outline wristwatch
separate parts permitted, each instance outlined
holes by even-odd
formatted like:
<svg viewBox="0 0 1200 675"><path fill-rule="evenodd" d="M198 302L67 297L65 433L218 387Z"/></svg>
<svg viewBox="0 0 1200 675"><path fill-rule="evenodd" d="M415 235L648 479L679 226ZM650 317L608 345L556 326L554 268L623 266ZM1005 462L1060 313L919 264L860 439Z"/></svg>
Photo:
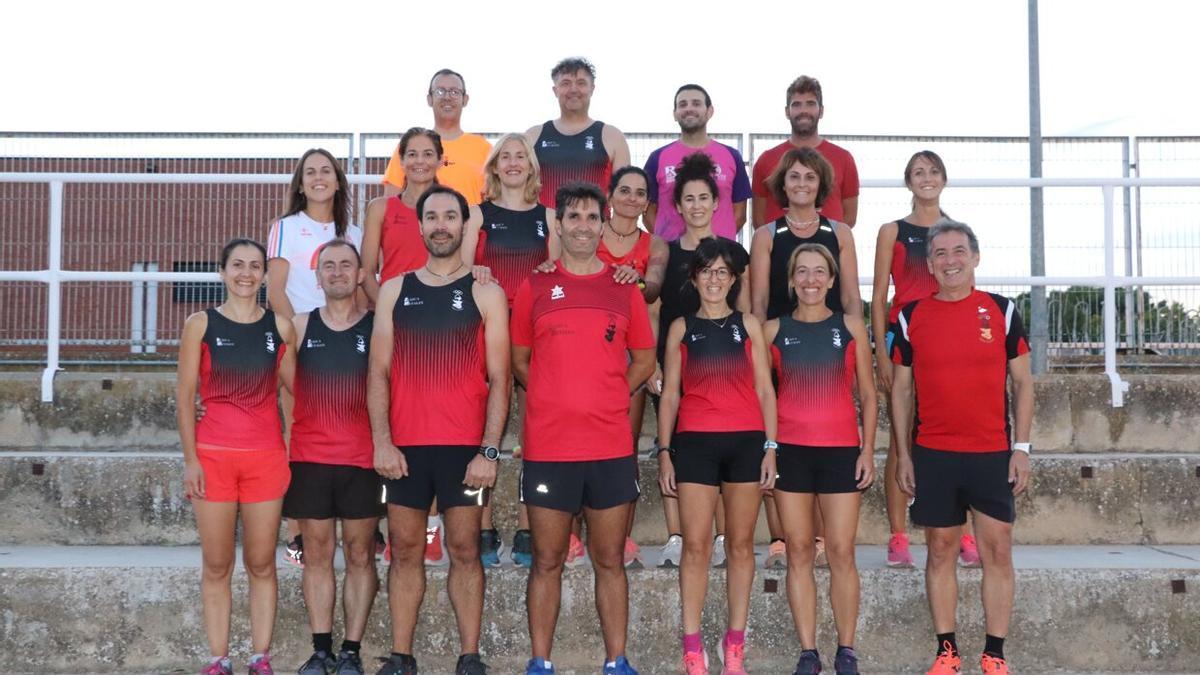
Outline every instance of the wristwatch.
<svg viewBox="0 0 1200 675"><path fill-rule="evenodd" d="M779 447L778 443L773 440L766 440L763 445L763 452L765 453L769 450L773 450L777 451Z"/></svg>
<svg viewBox="0 0 1200 675"><path fill-rule="evenodd" d="M1031 454L1032 447L1031 443L1027 442L1017 442L1012 444L1012 450L1015 452L1024 452L1027 456Z"/></svg>
<svg viewBox="0 0 1200 675"><path fill-rule="evenodd" d="M487 460L495 462L500 458L500 452L497 447L489 445L482 445L479 450L479 454L483 456Z"/></svg>

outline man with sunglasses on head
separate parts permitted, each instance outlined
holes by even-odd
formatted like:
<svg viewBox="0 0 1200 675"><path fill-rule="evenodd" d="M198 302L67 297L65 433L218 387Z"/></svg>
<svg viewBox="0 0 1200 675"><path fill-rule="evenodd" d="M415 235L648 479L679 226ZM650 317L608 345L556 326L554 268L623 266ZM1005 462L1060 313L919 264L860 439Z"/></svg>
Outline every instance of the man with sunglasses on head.
<svg viewBox="0 0 1200 675"><path fill-rule="evenodd" d="M433 129L440 135L444 151L442 167L437 171L437 179L439 183L453 188L465 196L472 206L481 202L484 185L484 175L483 168L492 146L483 136L463 132L461 125L462 113L469 101L463 76L452 70L444 68L434 74L428 87L427 102L433 111L434 119ZM404 174L397 146L386 168L384 180L385 193L389 196L400 193L404 185Z"/></svg>

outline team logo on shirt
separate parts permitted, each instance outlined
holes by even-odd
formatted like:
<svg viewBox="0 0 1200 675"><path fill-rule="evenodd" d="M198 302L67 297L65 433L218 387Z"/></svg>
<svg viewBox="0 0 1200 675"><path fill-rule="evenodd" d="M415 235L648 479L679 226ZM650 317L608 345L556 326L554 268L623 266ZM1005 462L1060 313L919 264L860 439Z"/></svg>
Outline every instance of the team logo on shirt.
<svg viewBox="0 0 1200 675"><path fill-rule="evenodd" d="M991 343L994 339L992 332L991 325L990 314L985 307L979 305L978 310L980 337L980 341L986 343Z"/></svg>
<svg viewBox="0 0 1200 675"><path fill-rule="evenodd" d="M737 324L732 325L732 336L735 342L740 343L743 341L743 337Z"/></svg>
<svg viewBox="0 0 1200 675"><path fill-rule="evenodd" d="M608 324L605 331L604 339L609 343L613 342L617 328L616 321L616 315L609 313L608 315Z"/></svg>
<svg viewBox="0 0 1200 675"><path fill-rule="evenodd" d="M784 337L784 346L791 346L796 345L801 343L801 339L794 337Z"/></svg>
<svg viewBox="0 0 1200 675"><path fill-rule="evenodd" d="M366 342L364 336L361 334L356 334L356 338L355 349L359 354L366 353Z"/></svg>
<svg viewBox="0 0 1200 675"><path fill-rule="evenodd" d="M215 337L215 346L220 347L230 346L229 347L235 346L235 342L232 340L227 338Z"/></svg>
<svg viewBox="0 0 1200 675"><path fill-rule="evenodd" d="M553 148L558 147L559 144L555 141L551 140L541 140L541 148Z"/></svg>
<svg viewBox="0 0 1200 675"><path fill-rule="evenodd" d="M539 238L546 238L545 225L544 221L538 220L535 221L536 227L536 233Z"/></svg>
<svg viewBox="0 0 1200 675"><path fill-rule="evenodd" d="M325 345L321 339L306 338L305 346L309 349L316 348L323 348Z"/></svg>
<svg viewBox="0 0 1200 675"><path fill-rule="evenodd" d="M411 306L416 306L423 305L423 300L418 297L404 297L402 300L402 305L406 307Z"/></svg>
<svg viewBox="0 0 1200 675"><path fill-rule="evenodd" d="M594 136L586 136L584 146L585 150L591 151L594 150Z"/></svg>
<svg viewBox="0 0 1200 675"><path fill-rule="evenodd" d="M551 290L551 300L557 300L565 298L565 293L563 287L560 285L555 285Z"/></svg>
<svg viewBox="0 0 1200 675"><path fill-rule="evenodd" d="M668 165L664 167L664 183L674 183L676 178L677 167L672 165Z"/></svg>
<svg viewBox="0 0 1200 675"><path fill-rule="evenodd" d="M706 338L706 334L700 333L702 334L692 334L689 336L692 343L702 340Z"/></svg>
<svg viewBox="0 0 1200 675"><path fill-rule="evenodd" d="M275 341L272 332L265 332L265 342L266 350L270 353L275 353L276 349Z"/></svg>
<svg viewBox="0 0 1200 675"><path fill-rule="evenodd" d="M464 307L463 302L464 300L463 291L455 289L452 293L451 308L456 311L463 311Z"/></svg>
<svg viewBox="0 0 1200 675"><path fill-rule="evenodd" d="M501 222L497 222L489 224L489 229L493 231L507 230L506 224Z"/></svg>
<svg viewBox="0 0 1200 675"><path fill-rule="evenodd" d="M836 348L842 348L842 337L839 329L835 328L831 330L832 334L832 345Z"/></svg>
<svg viewBox="0 0 1200 675"><path fill-rule="evenodd" d="M924 242L923 238L910 236L907 239L908 243L913 244L920 243Z"/></svg>

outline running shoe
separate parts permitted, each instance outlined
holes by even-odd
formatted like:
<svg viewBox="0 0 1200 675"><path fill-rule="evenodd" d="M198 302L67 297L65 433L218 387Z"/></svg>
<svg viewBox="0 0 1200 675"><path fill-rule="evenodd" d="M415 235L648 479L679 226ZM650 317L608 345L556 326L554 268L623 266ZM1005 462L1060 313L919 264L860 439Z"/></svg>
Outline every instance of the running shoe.
<svg viewBox="0 0 1200 675"><path fill-rule="evenodd" d="M821 537L816 537L814 544L814 567L823 568L828 568L829 566L827 555L825 549L824 539Z"/></svg>
<svg viewBox="0 0 1200 675"><path fill-rule="evenodd" d="M499 567L501 563L500 558L503 550L502 541L498 530L493 528L482 530L480 536L480 552L482 564L486 567Z"/></svg>
<svg viewBox="0 0 1200 675"><path fill-rule="evenodd" d="M896 568L914 568L913 558L909 546L909 540L906 533L902 532L898 532L891 535L888 544L886 565L889 567Z"/></svg>
<svg viewBox="0 0 1200 675"><path fill-rule="evenodd" d="M377 529L374 536L375 542L375 557L377 561L384 559L385 553L387 553L388 547L387 542L382 532Z"/></svg>
<svg viewBox="0 0 1200 675"><path fill-rule="evenodd" d="M445 559L442 542L441 529L439 525L434 527L427 527L426 532L426 543L424 555L424 560L426 565L441 565Z"/></svg>
<svg viewBox="0 0 1200 675"><path fill-rule="evenodd" d="M661 549L659 567L664 568L677 568L681 560L683 540L680 534L671 534Z"/></svg>
<svg viewBox="0 0 1200 675"><path fill-rule="evenodd" d="M987 654L981 654L981 668L983 675L1009 675L1009 670L1005 659L991 656Z"/></svg>
<svg viewBox="0 0 1200 675"><path fill-rule="evenodd" d="M514 534L511 552L511 558L514 564L526 568L530 568L532 561L531 536L530 530L517 530Z"/></svg>
<svg viewBox="0 0 1200 675"><path fill-rule="evenodd" d="M960 540L960 548L959 563L961 567L968 568L976 568L981 567L981 562L975 537L969 534L963 534Z"/></svg>
<svg viewBox="0 0 1200 675"><path fill-rule="evenodd" d="M787 565L786 543L781 539L770 542L768 549L768 554L764 564L764 568L769 569L785 569Z"/></svg>
<svg viewBox="0 0 1200 675"><path fill-rule="evenodd" d="M961 671L961 659L958 653L952 648L950 643L947 641L943 643L942 649L938 654L932 666L926 675L958 675Z"/></svg>
<svg viewBox="0 0 1200 675"><path fill-rule="evenodd" d="M335 666L335 661L330 653L323 651L315 651L304 664L301 665L298 671L298 675L329 675L333 670Z"/></svg>
<svg viewBox="0 0 1200 675"><path fill-rule="evenodd" d="M455 675L486 675L488 671L488 667L482 660L478 653L462 654L458 660L456 666Z"/></svg>
<svg viewBox="0 0 1200 675"><path fill-rule="evenodd" d="M360 654L358 652L342 650L339 654L331 675L364 675L364 670Z"/></svg>
<svg viewBox="0 0 1200 675"><path fill-rule="evenodd" d="M721 535L717 535L714 539L711 555L710 563L713 568L726 568L725 535Z"/></svg>
<svg viewBox="0 0 1200 675"><path fill-rule="evenodd" d="M212 661L201 670L201 675L233 675L231 660L227 657L223 657Z"/></svg>
<svg viewBox="0 0 1200 675"><path fill-rule="evenodd" d="M744 664L744 652L745 646L744 642L740 644L731 644L723 640L722 643L722 651L723 675L746 675Z"/></svg>
<svg viewBox="0 0 1200 675"><path fill-rule="evenodd" d="M285 548L284 557L285 562L296 566L302 568L304 567L303 556L303 547L302 536L297 534L292 540L288 542Z"/></svg>
<svg viewBox="0 0 1200 675"><path fill-rule="evenodd" d="M527 675L555 675L555 670L552 664L539 657L528 660L525 673Z"/></svg>
<svg viewBox="0 0 1200 675"><path fill-rule="evenodd" d="M625 656L619 656L611 665L605 663L602 671L603 675L638 675L638 671L632 667Z"/></svg>
<svg viewBox="0 0 1200 675"><path fill-rule="evenodd" d="M583 543L573 532L570 536L569 546L565 562L566 566L571 567L576 567L583 563L586 555L585 549Z"/></svg>
<svg viewBox="0 0 1200 675"><path fill-rule="evenodd" d="M384 660L382 667L377 671L376 675L417 675L418 671L416 659L410 655L401 655L393 654Z"/></svg>
<svg viewBox="0 0 1200 675"><path fill-rule="evenodd" d="M836 654L834 664L836 675L859 675L858 664L856 653L853 648L839 648Z"/></svg>
<svg viewBox="0 0 1200 675"><path fill-rule="evenodd" d="M636 542L631 538L627 537L625 541L624 550L624 565L628 568L639 568L643 567L640 552L640 548Z"/></svg>
<svg viewBox="0 0 1200 675"><path fill-rule="evenodd" d="M253 658L249 664L248 671L248 675L275 675L269 660L269 655L264 654L257 657Z"/></svg>
<svg viewBox="0 0 1200 675"><path fill-rule="evenodd" d="M796 666L792 675L818 675L823 670L819 656L815 652L809 651L803 651L800 656Z"/></svg>
<svg viewBox="0 0 1200 675"><path fill-rule="evenodd" d="M686 675L708 675L708 659L706 650L695 652L685 651L683 655L683 661L684 671Z"/></svg>

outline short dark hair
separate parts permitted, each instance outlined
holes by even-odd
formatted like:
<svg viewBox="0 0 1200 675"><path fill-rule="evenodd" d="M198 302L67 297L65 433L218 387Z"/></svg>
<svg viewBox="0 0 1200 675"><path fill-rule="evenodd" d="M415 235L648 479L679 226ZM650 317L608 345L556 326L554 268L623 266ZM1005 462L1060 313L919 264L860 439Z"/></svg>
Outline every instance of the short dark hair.
<svg viewBox="0 0 1200 675"><path fill-rule="evenodd" d="M336 237L321 245L317 250L317 259L319 264L320 257L326 250L341 247L348 248L353 252L360 268L362 264L361 254L358 249L353 243L343 237Z"/></svg>
<svg viewBox="0 0 1200 675"><path fill-rule="evenodd" d="M815 171L819 178L819 185L815 203L815 207L821 207L831 191L834 179L832 167L826 159L813 148L792 148L785 153L767 180L767 186L779 205L784 209L788 208L789 200L784 186L787 171L797 163Z"/></svg>
<svg viewBox="0 0 1200 675"><path fill-rule="evenodd" d="M452 195L458 203L461 218L465 224L468 217L470 208L468 202L464 196L456 190L447 186L435 183L423 192L420 196L417 201L415 210L419 221L423 220L424 214L424 207L428 199L432 196L438 194L445 194Z"/></svg>
<svg viewBox="0 0 1200 675"><path fill-rule="evenodd" d="M926 238L926 253L927 257L932 257L934 239L938 236L952 232L958 232L964 234L968 240L969 247L972 253L979 254L980 250L978 239L970 226L962 222L950 220L941 220L930 229Z"/></svg>
<svg viewBox="0 0 1200 675"><path fill-rule="evenodd" d="M718 237L704 238L699 242L694 255L688 267L688 278L693 284L685 284L685 292L698 293L694 283L701 270L710 266L718 260L723 261L734 276L734 283L730 288L726 300L731 309L735 309L741 286L742 281L741 277L745 271L745 256L736 256L733 247L740 245L733 241ZM687 285L691 287L690 291L686 290Z"/></svg>
<svg viewBox="0 0 1200 675"><path fill-rule="evenodd" d="M458 78L462 84L463 93L466 94L465 78L459 73L451 69L443 68L433 74L430 80L428 91L429 96L433 94L433 89L432 85L434 80L440 76L447 75L454 76Z"/></svg>
<svg viewBox="0 0 1200 675"><path fill-rule="evenodd" d="M678 205L681 201L685 184L694 181L703 181L709 189L715 201L720 198L718 185L714 175L717 167L711 157L702 151L696 151L683 159L677 167L673 192L674 204Z"/></svg>
<svg viewBox="0 0 1200 675"><path fill-rule="evenodd" d="M788 87L786 97L786 103L790 104L792 98L795 94L804 93L812 93L816 98L819 106L823 107L823 96L821 86L817 79L806 75L801 75L794 80Z"/></svg>
<svg viewBox="0 0 1200 675"><path fill-rule="evenodd" d="M608 191L610 195L614 193L621 179L628 174L635 174L641 176L646 182L648 189L649 185L649 179L647 173L641 168L635 165L630 164L620 168L613 172L609 180Z"/></svg>
<svg viewBox="0 0 1200 675"><path fill-rule="evenodd" d="M598 204L602 221L606 219L607 199L599 187L594 184L586 182L569 182L558 188L555 194L555 207L556 217L561 221L567 208L583 201L592 200Z"/></svg>
<svg viewBox="0 0 1200 675"><path fill-rule="evenodd" d="M695 90L701 92L704 96L706 107L712 107L712 101L710 96L706 89L700 85L688 83L681 86L677 89L673 98L673 108L676 104L676 102L680 93L689 90Z"/></svg>
<svg viewBox="0 0 1200 675"><path fill-rule="evenodd" d="M556 80L560 75L567 74L572 74L581 70L586 71L594 82L596 75L595 68L591 62L582 57L568 57L560 61L552 68L551 75L552 80Z"/></svg>
<svg viewBox="0 0 1200 675"><path fill-rule="evenodd" d="M234 238L230 240L222 247L219 260L219 269L224 269L233 250L241 246L251 246L259 251L262 257L264 266L267 260L267 253L265 247L254 239L244 238Z"/></svg>

